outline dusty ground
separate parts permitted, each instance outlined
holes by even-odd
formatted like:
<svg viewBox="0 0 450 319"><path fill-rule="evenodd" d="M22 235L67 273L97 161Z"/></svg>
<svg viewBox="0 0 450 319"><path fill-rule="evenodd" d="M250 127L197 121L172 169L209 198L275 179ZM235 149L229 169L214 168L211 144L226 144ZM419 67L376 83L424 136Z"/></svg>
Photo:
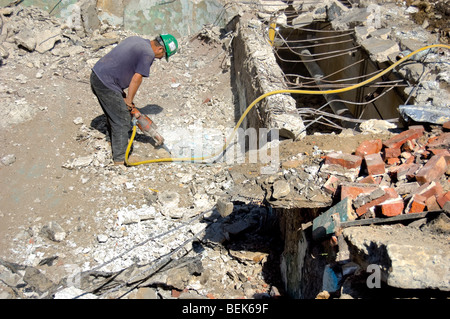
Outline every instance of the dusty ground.
<svg viewBox="0 0 450 319"><path fill-rule="evenodd" d="M449 43L450 29L450 11L449 6L450 4L448 0L431 0L425 1L421 0L417 0L413 1L409 0L406 2L408 5L412 5L418 8L418 12L414 13L411 15L414 21L429 31L438 33L442 43Z"/></svg>

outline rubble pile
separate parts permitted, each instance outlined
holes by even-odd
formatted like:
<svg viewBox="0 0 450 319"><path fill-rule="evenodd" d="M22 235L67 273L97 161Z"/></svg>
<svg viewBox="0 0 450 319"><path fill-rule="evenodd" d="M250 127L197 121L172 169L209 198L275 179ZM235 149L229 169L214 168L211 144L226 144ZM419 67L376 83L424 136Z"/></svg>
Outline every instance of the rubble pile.
<svg viewBox="0 0 450 319"><path fill-rule="evenodd" d="M329 254L328 263L324 271L322 291L316 298L330 298L330 296L362 297L361 291L355 293L355 287L364 279L365 268L382 269L378 282L397 288L421 290L448 291L448 240L450 220L448 216L450 212L450 158L449 153L450 141L449 122L428 131L421 125L411 126L406 130L387 139L366 140L358 146L353 154L330 152L323 156L323 167L338 167L323 185L324 189L333 196L335 204L317 217L310 223L313 240L324 244ZM344 168L345 176L339 174ZM417 260L417 253L422 257Z"/></svg>
<svg viewBox="0 0 450 319"><path fill-rule="evenodd" d="M336 165L346 168L354 174L351 182L344 181L339 175L331 175L324 185L324 189L335 197L345 201L349 197L355 214L348 212L347 215L355 218L372 218L376 216L391 217L402 214L417 213L443 209L444 205L450 200L450 185L448 181L450 157L449 149L450 141L450 133L446 132L436 133L426 131L422 125L413 126L387 140L383 141L380 139L363 141L353 154L348 154L333 152L327 154L324 159L324 165ZM442 127L448 127L448 123Z"/></svg>

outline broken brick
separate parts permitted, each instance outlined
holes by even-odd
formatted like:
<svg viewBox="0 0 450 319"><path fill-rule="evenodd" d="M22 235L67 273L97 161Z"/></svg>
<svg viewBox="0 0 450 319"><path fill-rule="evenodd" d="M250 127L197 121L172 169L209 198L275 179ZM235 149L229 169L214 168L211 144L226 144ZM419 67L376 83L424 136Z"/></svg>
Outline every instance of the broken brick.
<svg viewBox="0 0 450 319"><path fill-rule="evenodd" d="M325 157L325 164L334 164L342 166L342 167L351 169L352 168L359 168L362 162L362 157L354 155L344 153L330 152L332 153L328 153Z"/></svg>
<svg viewBox="0 0 450 319"><path fill-rule="evenodd" d="M374 140L367 140L362 142L355 151L355 155L362 157L366 155L378 153L381 151L382 147L382 143L381 139L378 139Z"/></svg>
<svg viewBox="0 0 450 319"><path fill-rule="evenodd" d="M416 173L420 166L419 164L411 163L405 163L389 169L389 171L398 181L403 180L409 177L409 178Z"/></svg>
<svg viewBox="0 0 450 319"><path fill-rule="evenodd" d="M365 177L358 181L358 183L367 184L378 184L378 183L374 178L372 175L369 175Z"/></svg>
<svg viewBox="0 0 450 319"><path fill-rule="evenodd" d="M450 156L450 151L446 149L429 149L429 150L433 155L444 156Z"/></svg>
<svg viewBox="0 0 450 319"><path fill-rule="evenodd" d="M354 183L344 183L346 184L341 184L341 200L346 199L344 198L349 197L354 200L359 194L366 193L370 193L375 190L379 188L377 185L370 184Z"/></svg>
<svg viewBox="0 0 450 319"><path fill-rule="evenodd" d="M435 211L440 209L440 207L437 201L436 196L431 196L427 198L425 202L427 210L430 211Z"/></svg>
<svg viewBox="0 0 450 319"><path fill-rule="evenodd" d="M421 195L416 194L412 196L405 210L405 213L419 213L424 211L426 206L426 197Z"/></svg>
<svg viewBox="0 0 450 319"><path fill-rule="evenodd" d="M356 215L361 216L366 213L369 209L382 203L390 199L398 198L399 196L395 190L395 189L388 187L384 189L385 193L384 195L360 207L356 209Z"/></svg>
<svg viewBox="0 0 450 319"><path fill-rule="evenodd" d="M323 187L325 191L326 192L330 194L335 194L337 189L339 185L339 180L336 176L332 175L331 175L327 181L325 183Z"/></svg>
<svg viewBox="0 0 450 319"><path fill-rule="evenodd" d="M441 146L450 145L450 132L448 133L444 133L440 135L429 139L428 142L427 146L428 148L432 148Z"/></svg>
<svg viewBox="0 0 450 319"><path fill-rule="evenodd" d="M443 123L443 129L446 130L450 130L450 121L446 121L448 122Z"/></svg>
<svg viewBox="0 0 450 319"><path fill-rule="evenodd" d="M384 151L384 155L385 159L393 158L397 158L401 155L401 151L400 148L385 148Z"/></svg>
<svg viewBox="0 0 450 319"><path fill-rule="evenodd" d="M439 182L433 181L432 182L426 183L420 186L412 195L417 194L424 196L428 198L432 196L439 196L443 194L443 189L442 185Z"/></svg>
<svg viewBox="0 0 450 319"><path fill-rule="evenodd" d="M396 216L402 214L404 208L404 204L403 200L400 197L396 198L389 199L385 201L378 205L381 207L381 214L384 216L389 217Z"/></svg>
<svg viewBox="0 0 450 319"><path fill-rule="evenodd" d="M444 194L441 194L443 195L437 197L437 202L441 208L443 208L446 202L450 201L450 191L449 191Z"/></svg>
<svg viewBox="0 0 450 319"><path fill-rule="evenodd" d="M405 142L409 140L416 139L422 136L424 132L425 131L423 126L419 125L417 126L411 126L408 130L404 131L403 132L396 135L390 139L384 142L383 143L386 148L400 148Z"/></svg>
<svg viewBox="0 0 450 319"><path fill-rule="evenodd" d="M433 181L441 176L446 173L447 167L447 162L444 156L433 156L415 175L417 181L422 184Z"/></svg>
<svg viewBox="0 0 450 319"><path fill-rule="evenodd" d="M385 164L380 154L378 153L374 153L376 154L371 154L364 156L364 158L367 168L369 174L372 175L377 175L384 174L385 172Z"/></svg>
<svg viewBox="0 0 450 319"><path fill-rule="evenodd" d="M387 164L390 165L395 165L399 163L400 163L400 159L398 158L387 158L386 161Z"/></svg>
<svg viewBox="0 0 450 319"><path fill-rule="evenodd" d="M358 208L368 203L369 202L374 200L386 194L385 193L385 192L381 187L376 189L369 193L362 193L357 196L354 200L352 205L356 208Z"/></svg>
<svg viewBox="0 0 450 319"><path fill-rule="evenodd" d="M399 195L413 194L420 186L417 182L412 182L408 183L402 183L395 187L395 189Z"/></svg>

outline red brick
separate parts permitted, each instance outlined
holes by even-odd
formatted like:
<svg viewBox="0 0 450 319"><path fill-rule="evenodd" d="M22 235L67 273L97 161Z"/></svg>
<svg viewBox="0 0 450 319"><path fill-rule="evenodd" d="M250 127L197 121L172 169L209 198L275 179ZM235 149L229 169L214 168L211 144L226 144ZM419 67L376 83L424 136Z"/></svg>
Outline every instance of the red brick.
<svg viewBox="0 0 450 319"><path fill-rule="evenodd" d="M364 156L364 158L367 168L369 174L372 175L380 175L385 173L385 164L379 152L374 154L371 154Z"/></svg>
<svg viewBox="0 0 450 319"><path fill-rule="evenodd" d="M450 156L450 151L446 149L429 149L430 152L434 155L446 156Z"/></svg>
<svg viewBox="0 0 450 319"><path fill-rule="evenodd" d="M444 194L441 194L443 195L437 197L437 202L441 208L443 208L446 202L450 201L450 191L449 191Z"/></svg>
<svg viewBox="0 0 450 319"><path fill-rule="evenodd" d="M420 164L410 163L406 163L399 165L396 167L394 167L389 170L392 176L396 178L397 180L401 180L410 177L420 168Z"/></svg>
<svg viewBox="0 0 450 319"><path fill-rule="evenodd" d="M413 195L409 202L405 210L405 213L419 213L424 211L426 206L426 197L419 195L415 194L417 195Z"/></svg>
<svg viewBox="0 0 450 319"><path fill-rule="evenodd" d="M372 175L369 175L365 177L358 181L358 183L367 184L378 184L378 183L374 178Z"/></svg>
<svg viewBox="0 0 450 319"><path fill-rule="evenodd" d="M171 292L172 297L177 298L181 295L181 291L174 289L172 289L172 294Z"/></svg>
<svg viewBox="0 0 450 319"><path fill-rule="evenodd" d="M367 194L370 193L378 188L379 186L371 184L359 184L361 185L355 184L342 184L341 187L341 200L346 199L344 198L349 197L354 200L358 195L363 193Z"/></svg>
<svg viewBox="0 0 450 319"><path fill-rule="evenodd" d="M438 182L434 181L427 183L420 186L414 193L414 194L418 194L426 197L427 199L432 196L439 196L443 194L443 189L442 185Z"/></svg>
<svg viewBox="0 0 450 319"><path fill-rule="evenodd" d="M400 198L395 198L393 199L389 199L380 204L381 208L381 214L384 216L389 217L396 216L402 214L404 207L404 203L402 199Z"/></svg>
<svg viewBox="0 0 450 319"><path fill-rule="evenodd" d="M383 143L385 147L390 148L400 148L405 142L409 140L416 139L422 136L424 132L424 127L419 125L420 126L413 126L409 128L409 129L398 134Z"/></svg>
<svg viewBox="0 0 450 319"><path fill-rule="evenodd" d="M450 121L448 121L443 124L443 129L446 130L450 130Z"/></svg>
<svg viewBox="0 0 450 319"><path fill-rule="evenodd" d="M385 147L384 152L385 159L393 158L397 158L400 157L401 153L401 149L399 148L386 148Z"/></svg>
<svg viewBox="0 0 450 319"><path fill-rule="evenodd" d="M417 181L422 184L425 183L430 182L442 176L446 172L447 168L447 162L444 156L433 156L415 175Z"/></svg>
<svg viewBox="0 0 450 319"><path fill-rule="evenodd" d="M332 175L331 175L325 183L323 187L324 187L325 192L334 195L339 185L339 180L336 176Z"/></svg>
<svg viewBox="0 0 450 319"><path fill-rule="evenodd" d="M399 158L387 158L386 161L387 165L392 166L390 165L395 165L401 162Z"/></svg>
<svg viewBox="0 0 450 319"><path fill-rule="evenodd" d="M355 152L355 155L362 157L366 155L378 153L381 151L382 147L382 141L381 139L377 139L375 140L367 140L362 142L358 147Z"/></svg>
<svg viewBox="0 0 450 319"><path fill-rule="evenodd" d="M450 132L448 133L444 133L440 135L429 139L428 142L427 146L428 148L432 148L436 147L443 146L450 144Z"/></svg>
<svg viewBox="0 0 450 319"><path fill-rule="evenodd" d="M395 189L391 188L385 188L385 195L382 196L358 208L357 207L356 213L359 217L360 216L366 213L370 208L378 205L390 199L398 198L399 196Z"/></svg>
<svg viewBox="0 0 450 319"><path fill-rule="evenodd" d="M351 169L352 168L359 168L362 162L362 158L359 156L343 153L331 152L325 156L325 164L334 164L342 166L342 167Z"/></svg>
<svg viewBox="0 0 450 319"><path fill-rule="evenodd" d="M437 202L436 196L431 196L427 198L425 202L426 203L426 207L428 211L433 211L440 210L440 206L439 205Z"/></svg>

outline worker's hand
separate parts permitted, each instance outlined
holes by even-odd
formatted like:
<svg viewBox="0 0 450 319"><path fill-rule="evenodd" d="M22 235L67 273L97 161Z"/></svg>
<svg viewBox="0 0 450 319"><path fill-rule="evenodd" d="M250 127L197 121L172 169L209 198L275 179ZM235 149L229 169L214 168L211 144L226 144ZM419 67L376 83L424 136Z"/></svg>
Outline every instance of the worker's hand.
<svg viewBox="0 0 450 319"><path fill-rule="evenodd" d="M131 108L136 106L134 104L132 101L130 103L127 98L124 98L125 103L127 106L129 110Z"/></svg>

